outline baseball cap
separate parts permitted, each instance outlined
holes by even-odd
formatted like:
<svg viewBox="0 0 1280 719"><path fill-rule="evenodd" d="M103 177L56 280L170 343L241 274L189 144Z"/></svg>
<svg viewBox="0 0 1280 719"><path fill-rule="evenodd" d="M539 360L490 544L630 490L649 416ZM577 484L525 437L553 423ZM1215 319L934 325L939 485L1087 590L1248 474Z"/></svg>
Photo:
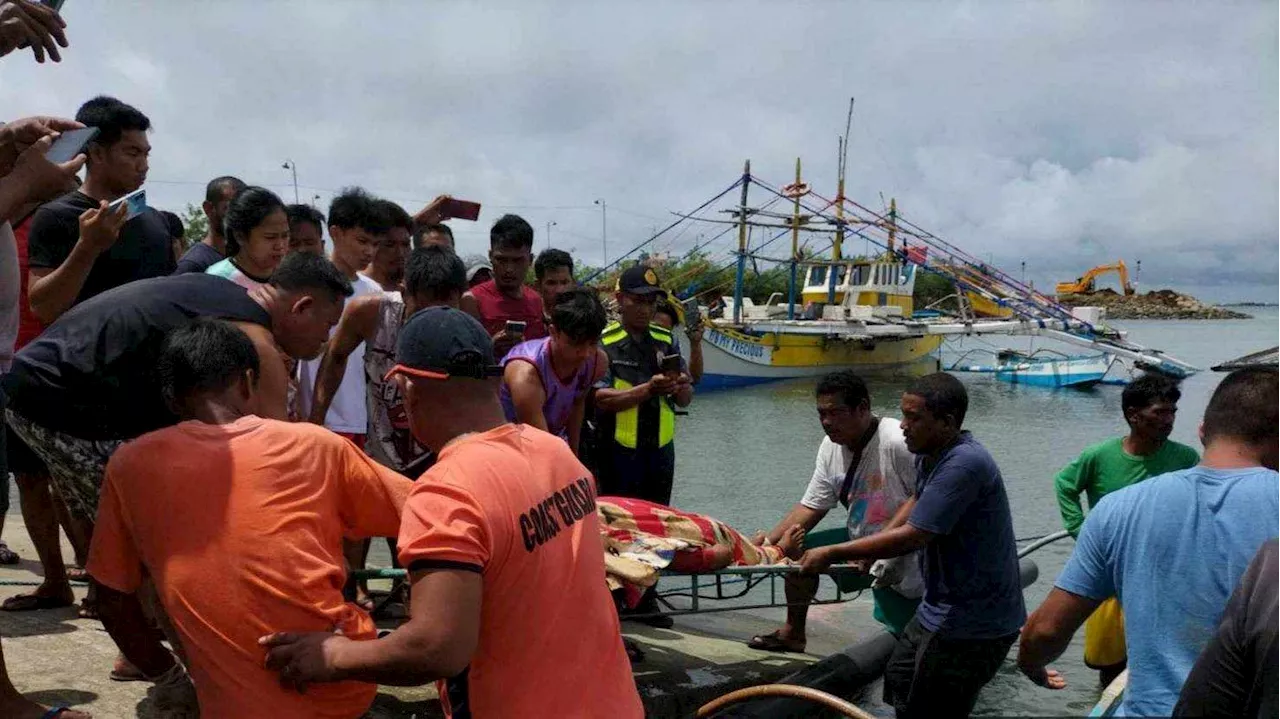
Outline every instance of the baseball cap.
<svg viewBox="0 0 1280 719"><path fill-rule="evenodd" d="M641 265L636 265L627 269L620 275L617 285L617 290L625 293L639 295L647 295L660 293L665 295L666 291L660 286L657 274L652 268Z"/></svg>
<svg viewBox="0 0 1280 719"><path fill-rule="evenodd" d="M440 306L427 308L416 312L400 330L397 346L397 363L385 376L385 380L400 372L415 377L444 380L457 377L480 379L502 375L502 367L494 363L492 340L481 324L470 315L458 309Z"/></svg>
<svg viewBox="0 0 1280 719"><path fill-rule="evenodd" d="M487 261L480 261L467 268L466 275L467 282L469 283L474 280L476 274L482 270L488 270L491 274L493 270L491 264Z"/></svg>

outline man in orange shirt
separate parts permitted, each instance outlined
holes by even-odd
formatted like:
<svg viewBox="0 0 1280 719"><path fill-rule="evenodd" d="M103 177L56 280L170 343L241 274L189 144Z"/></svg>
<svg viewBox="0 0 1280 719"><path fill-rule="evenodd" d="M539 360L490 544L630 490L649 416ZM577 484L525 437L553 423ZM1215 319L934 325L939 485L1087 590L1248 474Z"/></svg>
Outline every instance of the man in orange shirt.
<svg viewBox="0 0 1280 719"><path fill-rule="evenodd" d="M616 612L604 581L605 568L591 476L561 439L527 426L507 424L497 395L501 368L494 365L492 340L480 323L460 310L438 307L418 311L401 330L394 375L402 388L412 429L417 439L439 456L406 502L399 537L400 558L412 580L411 620L385 638L361 643L330 633L292 633L304 627L281 624L292 632L263 637L269 667L279 670L284 681L301 685L350 679L407 686L439 680L441 701L449 716L546 718L573 717L639 718L644 713L623 646Z"/></svg>
<svg viewBox="0 0 1280 719"><path fill-rule="evenodd" d="M108 463L88 569L102 587L99 599L102 622L127 657L147 676L171 678L182 669L150 630L137 594L146 571L172 624L175 649L183 654L205 719L244 717L351 719L362 715L373 702L376 686L347 681L319 687L304 695L284 689L264 664L258 637L280 626L340 632L350 640L372 640L377 631L368 614L343 599L342 538L394 535L411 482L373 462L350 442L317 425L254 417L259 360L251 340L237 327L220 321L202 320L169 333L156 367L166 400L184 422L134 439L117 450Z"/></svg>

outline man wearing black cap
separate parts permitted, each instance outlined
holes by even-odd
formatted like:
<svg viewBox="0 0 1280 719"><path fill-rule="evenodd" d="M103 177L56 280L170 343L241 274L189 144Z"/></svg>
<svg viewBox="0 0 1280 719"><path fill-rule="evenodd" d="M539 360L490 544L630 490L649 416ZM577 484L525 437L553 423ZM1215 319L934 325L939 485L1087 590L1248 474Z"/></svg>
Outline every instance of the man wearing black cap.
<svg viewBox="0 0 1280 719"><path fill-rule="evenodd" d="M616 296L622 320L607 326L600 340L610 361L610 371L598 386L594 401L597 420L597 478L603 495L632 497L670 506L674 471L674 408L687 406L692 400L693 391L691 379L678 355L674 354L671 332L652 322L657 302L666 296L653 269L639 265L626 269L620 277Z"/></svg>
<svg viewBox="0 0 1280 719"><path fill-rule="evenodd" d="M412 581L410 621L377 641L355 641L334 633L272 634L259 640L268 648L267 666L280 672L282 681L298 685L349 680L408 686L437 680L446 715L484 717L643 716L612 600L602 579L605 569L591 476L561 439L528 426L507 423L497 395L502 368L494 363L493 341L480 322L457 308L433 307L418 311L399 332L396 366L387 374L400 384L414 437L439 455L436 463L415 486L403 508L398 554ZM565 681L566 666L571 668L574 681Z"/></svg>

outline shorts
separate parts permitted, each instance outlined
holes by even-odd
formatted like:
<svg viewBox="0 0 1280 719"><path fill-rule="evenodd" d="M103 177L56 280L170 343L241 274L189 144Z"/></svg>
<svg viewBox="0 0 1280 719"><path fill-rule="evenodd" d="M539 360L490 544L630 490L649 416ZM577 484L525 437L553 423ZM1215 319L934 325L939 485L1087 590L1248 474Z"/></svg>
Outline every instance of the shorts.
<svg viewBox="0 0 1280 719"><path fill-rule="evenodd" d="M1085 637L1084 660L1087 666L1096 670L1104 670L1121 668L1127 663L1127 650L1124 629L1124 617L1117 598L1113 597L1103 602L1090 616L1085 622Z"/></svg>
<svg viewBox="0 0 1280 719"><path fill-rule="evenodd" d="M981 690L996 674L1018 636L1017 632L994 639L951 639L926 630L920 624L918 619L913 619L899 638L884 672L884 702L893 706L897 719L941 719L969 717Z"/></svg>
<svg viewBox="0 0 1280 719"><path fill-rule="evenodd" d="M89 440L58 432L33 423L11 410L6 411L8 424L22 441L45 463L54 486L73 515L92 521L96 518L99 496L109 458L125 440Z"/></svg>
<svg viewBox="0 0 1280 719"><path fill-rule="evenodd" d="M914 617L921 598L909 598L891 588L872 588L874 603L873 618L884 626L888 631L896 636L903 633L907 625ZM806 549L829 546L849 541L848 529L841 527L817 531L806 534L804 542ZM867 574L847 573L833 578L841 592L848 593L862 591L870 588L875 578Z"/></svg>
<svg viewBox="0 0 1280 719"><path fill-rule="evenodd" d="M335 434L350 441L358 447L361 451L365 450L367 435L363 433L355 433L339 432L335 431Z"/></svg>

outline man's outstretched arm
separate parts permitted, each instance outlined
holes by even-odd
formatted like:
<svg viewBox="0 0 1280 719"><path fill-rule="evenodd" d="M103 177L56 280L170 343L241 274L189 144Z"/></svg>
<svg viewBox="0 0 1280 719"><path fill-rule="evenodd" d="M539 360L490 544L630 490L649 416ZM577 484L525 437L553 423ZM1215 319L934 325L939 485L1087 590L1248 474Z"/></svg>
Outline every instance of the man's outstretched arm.
<svg viewBox="0 0 1280 719"><path fill-rule="evenodd" d="M1040 606L1027 620L1022 630L1017 661L1019 669L1036 684L1054 689L1060 689L1066 686L1065 679L1056 671L1047 669L1047 665L1059 657L1066 649L1075 633L1099 605L1100 601L1083 596L1055 587Z"/></svg>
<svg viewBox="0 0 1280 719"><path fill-rule="evenodd" d="M412 573L410 621L384 638L370 641L354 641L332 633L281 633L263 637L259 643L267 649L266 667L280 672L282 680L301 690L309 683L353 680L393 686L418 686L438 679L456 676L470 663L478 642L483 581L479 571L440 569Z"/></svg>

